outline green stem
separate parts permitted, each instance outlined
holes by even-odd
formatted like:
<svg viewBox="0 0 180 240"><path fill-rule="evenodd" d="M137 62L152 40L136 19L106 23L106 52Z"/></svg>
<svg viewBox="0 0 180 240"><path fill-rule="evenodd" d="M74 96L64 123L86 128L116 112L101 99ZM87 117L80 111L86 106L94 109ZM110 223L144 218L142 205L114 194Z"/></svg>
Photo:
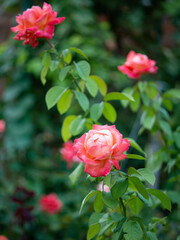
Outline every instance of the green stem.
<svg viewBox="0 0 180 240"><path fill-rule="evenodd" d="M123 214L126 219L126 209L124 204L122 198L119 198L119 205L121 209L121 206L123 210Z"/></svg>
<svg viewBox="0 0 180 240"><path fill-rule="evenodd" d="M54 45L54 44L51 43L49 39L46 39L47 42L51 48L51 50L52 48L59 59L60 59L60 56Z"/></svg>

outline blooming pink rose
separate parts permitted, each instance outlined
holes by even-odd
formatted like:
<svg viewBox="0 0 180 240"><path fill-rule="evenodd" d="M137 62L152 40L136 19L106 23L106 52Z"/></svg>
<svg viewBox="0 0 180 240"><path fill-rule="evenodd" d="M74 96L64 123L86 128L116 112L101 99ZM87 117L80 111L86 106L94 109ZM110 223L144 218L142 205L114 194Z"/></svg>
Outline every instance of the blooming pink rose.
<svg viewBox="0 0 180 240"><path fill-rule="evenodd" d="M109 192L110 192L110 190L108 186L106 185L104 185L104 190L103 187L103 182L100 182L97 187L97 190L101 191L102 193L102 191Z"/></svg>
<svg viewBox="0 0 180 240"><path fill-rule="evenodd" d="M8 240L5 236L1 235L0 236L0 240Z"/></svg>
<svg viewBox="0 0 180 240"><path fill-rule="evenodd" d="M122 153L128 150L130 144L128 140L123 138L122 134L116 129L115 125L111 126L106 125L102 126L98 125L93 125L93 129L83 135L79 138L75 140L74 148L76 149L78 158L85 163L85 171L93 177L106 176L110 172L112 163L117 169L120 169L119 164L119 160L125 159L126 155Z"/></svg>
<svg viewBox="0 0 180 240"><path fill-rule="evenodd" d="M0 133L4 132L5 130L5 121L4 120L0 120Z"/></svg>
<svg viewBox="0 0 180 240"><path fill-rule="evenodd" d="M127 59L123 66L118 66L118 70L122 72L123 73L128 75L128 77L133 78L135 79L140 77L142 75L140 74L149 73L153 74L157 72L158 68L156 65L156 61L149 59L146 55L138 53L137 54L133 51L130 51L127 57Z"/></svg>
<svg viewBox="0 0 180 240"><path fill-rule="evenodd" d="M16 20L18 24L17 26L11 28L12 31L16 33L17 32L19 33L13 38L20 41L24 40L23 44L28 45L26 44L31 44L34 49L39 43L37 40L39 38L53 39L52 38L54 34L54 25L59 24L65 20L65 17L56 18L57 14L57 12L53 11L51 5L44 2L42 10L39 6L32 6L32 8L28 9L27 10L23 12L23 14L16 17Z"/></svg>
<svg viewBox="0 0 180 240"><path fill-rule="evenodd" d="M64 143L62 149L61 147L60 152L62 156L62 157L67 163L67 167L70 168L72 167L73 162L80 162L79 158L77 156L76 152L74 148L74 143L71 141L67 141L69 142Z"/></svg>
<svg viewBox="0 0 180 240"><path fill-rule="evenodd" d="M43 211L49 214L54 214L58 212L62 209L63 204L62 203L58 197L55 193L52 193L48 195L44 195L40 198L39 203L42 210Z"/></svg>

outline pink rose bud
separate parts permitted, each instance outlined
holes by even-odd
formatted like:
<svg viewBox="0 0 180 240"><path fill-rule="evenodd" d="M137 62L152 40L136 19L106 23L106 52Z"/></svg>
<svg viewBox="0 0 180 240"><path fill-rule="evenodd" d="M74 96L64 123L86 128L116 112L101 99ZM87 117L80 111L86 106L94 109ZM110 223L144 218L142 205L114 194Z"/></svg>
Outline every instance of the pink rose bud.
<svg viewBox="0 0 180 240"><path fill-rule="evenodd" d="M67 167L70 168L72 167L74 161L75 162L80 162L79 157L78 159L77 154L74 148L74 143L71 141L67 141L69 142L64 143L62 149L61 147L60 152L62 156L62 157L67 163Z"/></svg>
<svg viewBox="0 0 180 240"><path fill-rule="evenodd" d="M158 68L156 65L156 61L150 59L145 55L138 53L136 54L134 51L130 51L127 57L127 59L123 66L118 66L118 70L127 75L128 75L128 77L136 79L140 77L142 74L149 73L153 74L157 72Z"/></svg>
<svg viewBox="0 0 180 240"><path fill-rule="evenodd" d="M93 125L93 129L88 132L84 134L79 138L75 140L74 148L76 149L78 158L85 163L85 172L94 177L106 176L110 172L112 163L117 169L120 169L119 164L119 160L122 160L126 158L124 152L128 150L130 144L128 140L123 138L122 134L116 129L115 125L111 126L106 125L102 126L98 125Z"/></svg>
<svg viewBox="0 0 180 240"><path fill-rule="evenodd" d="M0 235L0 240L7 240L9 239L4 236L5 235Z"/></svg>
<svg viewBox="0 0 180 240"><path fill-rule="evenodd" d="M0 120L0 133L3 133L5 130L5 125L6 125L4 120Z"/></svg>
<svg viewBox="0 0 180 240"><path fill-rule="evenodd" d="M43 195L39 200L39 205L40 203L41 210L49 214L54 214L61 211L63 205L59 198L58 197L55 193L52 193L48 195Z"/></svg>
<svg viewBox="0 0 180 240"><path fill-rule="evenodd" d="M54 34L54 25L55 25L59 24L65 20L65 17L56 18L57 14L57 12L53 11L51 5L44 2L43 7L43 8L38 7L40 6L32 6L32 8L28 9L27 10L23 12L23 14L16 17L16 20L18 24L17 26L11 28L11 29L14 33L18 32L18 33L14 38L15 40L24 41L23 44L28 45L26 44L31 44L34 49L39 43L37 40L39 38L52 39L52 38Z"/></svg>
<svg viewBox="0 0 180 240"><path fill-rule="evenodd" d="M110 190L108 186L106 185L104 185L104 190L103 187L103 182L100 182L97 187L97 190L101 191L102 193L102 191L109 192L110 192Z"/></svg>

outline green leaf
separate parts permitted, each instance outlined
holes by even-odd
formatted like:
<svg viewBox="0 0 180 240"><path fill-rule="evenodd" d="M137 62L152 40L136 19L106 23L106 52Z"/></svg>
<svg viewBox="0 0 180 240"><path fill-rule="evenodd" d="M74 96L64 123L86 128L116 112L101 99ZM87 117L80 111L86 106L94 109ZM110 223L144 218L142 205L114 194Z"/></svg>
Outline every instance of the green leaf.
<svg viewBox="0 0 180 240"><path fill-rule="evenodd" d="M86 112L89 108L89 101L85 94L81 92L77 91L74 91L77 99L82 109Z"/></svg>
<svg viewBox="0 0 180 240"><path fill-rule="evenodd" d="M59 64L59 62L57 61L52 60L50 65L50 69L51 71L55 71L57 68Z"/></svg>
<svg viewBox="0 0 180 240"><path fill-rule="evenodd" d="M118 100L125 100L134 101L134 99L130 94L117 92L110 92L112 93L108 93L104 98L105 101Z"/></svg>
<svg viewBox="0 0 180 240"><path fill-rule="evenodd" d="M150 102L147 94L143 92L142 91L141 96L143 104L147 107L149 106L149 102Z"/></svg>
<svg viewBox="0 0 180 240"><path fill-rule="evenodd" d="M125 179L121 179L115 183L113 187L111 189L111 193L113 197L113 198L117 199L121 197L126 191L128 187L128 180L127 178Z"/></svg>
<svg viewBox="0 0 180 240"><path fill-rule="evenodd" d="M67 89L66 87L66 89L62 87L56 86L51 88L50 88L47 93L45 97L46 102L48 109L52 108L58 101L62 95Z"/></svg>
<svg viewBox="0 0 180 240"><path fill-rule="evenodd" d="M147 168L143 168L136 170L135 168L131 167L128 170L128 174L131 175L138 177L141 181L147 181L152 185L154 185L155 181L155 177L153 173L148 169Z"/></svg>
<svg viewBox="0 0 180 240"><path fill-rule="evenodd" d="M149 197L148 193L146 189L142 183L139 179L140 178L134 177L136 176L133 176L129 177L129 179L133 184L136 188L139 193L146 199L149 199Z"/></svg>
<svg viewBox="0 0 180 240"><path fill-rule="evenodd" d="M130 209L133 213L133 214L138 215L139 215L139 214L141 211L144 205L144 203L137 197L130 199L128 203L128 205Z"/></svg>
<svg viewBox="0 0 180 240"><path fill-rule="evenodd" d="M130 142L131 147L135 148L137 150L145 155L147 154L143 151L143 150L137 143L134 139L130 138L127 138Z"/></svg>
<svg viewBox="0 0 180 240"><path fill-rule="evenodd" d="M124 235L125 240L141 240L143 235L143 232L138 222L132 221L128 221L124 223L123 226L123 230L125 234Z"/></svg>
<svg viewBox="0 0 180 240"><path fill-rule="evenodd" d="M145 90L147 86L147 82L145 82L139 81L138 83L138 87L141 93L143 93Z"/></svg>
<svg viewBox="0 0 180 240"><path fill-rule="evenodd" d="M113 123L116 121L117 116L116 111L113 106L109 103L105 102L104 105L103 114L105 118L109 121Z"/></svg>
<svg viewBox="0 0 180 240"><path fill-rule="evenodd" d="M86 203L90 198L100 192L97 190L93 190L89 192L83 200L81 205L79 214L81 214L82 209Z"/></svg>
<svg viewBox="0 0 180 240"><path fill-rule="evenodd" d="M49 67L51 63L51 57L49 53L47 52L46 51L43 55L42 63L44 67L49 68Z"/></svg>
<svg viewBox="0 0 180 240"><path fill-rule="evenodd" d="M99 223L99 220L103 217L104 213L99 213L93 212L90 217L89 220L89 224L88 222L89 226L90 226L96 223Z"/></svg>
<svg viewBox="0 0 180 240"><path fill-rule="evenodd" d="M70 51L67 49L66 49L62 51L63 59L68 65L70 63L72 59L72 55Z"/></svg>
<svg viewBox="0 0 180 240"><path fill-rule="evenodd" d="M95 198L94 204L94 208L95 212L100 213L102 211L104 204L103 200L102 199L102 192L98 192Z"/></svg>
<svg viewBox="0 0 180 240"><path fill-rule="evenodd" d="M80 163L76 168L69 176L70 179L72 184L74 185L78 180L83 172L84 168L84 163Z"/></svg>
<svg viewBox="0 0 180 240"><path fill-rule="evenodd" d="M174 135L175 143L179 149L180 147L180 132L175 132Z"/></svg>
<svg viewBox="0 0 180 240"><path fill-rule="evenodd" d="M106 95L107 91L107 86L105 82L101 77L100 79L100 77L93 75L88 76L95 81L99 89L100 93L104 96Z"/></svg>
<svg viewBox="0 0 180 240"><path fill-rule="evenodd" d="M67 90L63 92L63 93L58 101L57 106L57 108L60 114L62 114L66 112L69 108L71 105L72 100L73 96L73 92L69 89L67 89Z"/></svg>
<svg viewBox="0 0 180 240"><path fill-rule="evenodd" d="M129 94L131 96L132 96L134 89L132 87L128 87L124 89L122 93ZM126 108L128 106L129 102L129 100L121 100L121 103L124 108Z"/></svg>
<svg viewBox="0 0 180 240"><path fill-rule="evenodd" d="M80 77L81 78L85 80L89 77L90 71L90 66L88 62L83 60L84 61L81 61L77 63L75 63L75 64L78 74Z"/></svg>
<svg viewBox="0 0 180 240"><path fill-rule="evenodd" d="M143 160L147 160L145 158L139 155L135 154L126 154L128 159L134 159Z"/></svg>
<svg viewBox="0 0 180 240"><path fill-rule="evenodd" d="M159 123L160 127L168 136L172 136L172 133L171 128L168 122L164 121L165 120L160 120Z"/></svg>
<svg viewBox="0 0 180 240"><path fill-rule="evenodd" d="M107 206L108 207L112 209L113 209L117 206L118 202L118 201L112 198L111 193L108 193L103 191L102 194L103 200L104 202Z"/></svg>
<svg viewBox="0 0 180 240"><path fill-rule="evenodd" d="M131 175L136 175L137 177L142 176L140 174L134 167L130 167L128 170L128 174Z"/></svg>
<svg viewBox="0 0 180 240"><path fill-rule="evenodd" d="M104 106L104 102L99 103L93 104L90 110L90 115L91 119L95 122L100 118L103 112Z"/></svg>
<svg viewBox="0 0 180 240"><path fill-rule="evenodd" d="M61 70L59 76L60 81L63 81L66 77L71 68L71 66L67 66L62 69Z"/></svg>
<svg viewBox="0 0 180 240"><path fill-rule="evenodd" d="M146 91L148 96L153 100L158 94L158 88L157 84L153 82L149 82L147 85Z"/></svg>
<svg viewBox="0 0 180 240"><path fill-rule="evenodd" d="M163 103L167 110L172 111L173 107L173 105L171 101L169 99L163 98Z"/></svg>
<svg viewBox="0 0 180 240"><path fill-rule="evenodd" d="M69 48L69 50L77 53L82 56L88 60L88 58L84 53L83 51L77 48L73 47L71 48Z"/></svg>
<svg viewBox="0 0 180 240"><path fill-rule="evenodd" d="M159 190L153 189L147 189L148 192L152 195L159 199L161 202L163 207L168 210L171 211L171 202L169 198L166 194Z"/></svg>
<svg viewBox="0 0 180 240"><path fill-rule="evenodd" d="M150 108L148 110L144 112L141 119L141 123L143 124L143 127L149 130L151 130L154 124L156 119L156 115L153 110L154 109Z"/></svg>
<svg viewBox="0 0 180 240"><path fill-rule="evenodd" d="M46 81L46 76L48 72L48 67L44 67L41 72L41 74L40 78L43 85L45 85Z"/></svg>
<svg viewBox="0 0 180 240"><path fill-rule="evenodd" d="M146 181L147 181L152 185L154 185L155 181L156 180L154 175L149 169L145 168L142 168L137 170Z"/></svg>
<svg viewBox="0 0 180 240"><path fill-rule="evenodd" d="M70 126L69 130L70 128L70 133L74 136L75 136L81 133L83 130L85 126L86 119L81 117L82 116L80 116L76 117L71 123Z"/></svg>
<svg viewBox="0 0 180 240"><path fill-rule="evenodd" d="M155 233L153 232L147 232L148 240L158 240L158 238L157 238ZM178 240L178 239L177 238L177 240Z"/></svg>
<svg viewBox="0 0 180 240"><path fill-rule="evenodd" d="M64 141L65 142L69 140L71 138L72 134L70 132L69 128L72 122L76 117L75 115L69 115L71 116L67 116L64 120L61 131L62 137Z"/></svg>
<svg viewBox="0 0 180 240"><path fill-rule="evenodd" d="M95 97L97 95L98 91L98 87L96 83L93 79L89 78L87 78L86 81L85 85L86 85L88 92L92 95L90 96Z"/></svg>
<svg viewBox="0 0 180 240"><path fill-rule="evenodd" d="M169 90L163 94L163 97L170 98L175 98L180 99L180 89L171 89Z"/></svg>
<svg viewBox="0 0 180 240"><path fill-rule="evenodd" d="M139 109L140 103L140 95L139 91L135 91L133 94L133 97L135 101L133 103L131 100L130 105L130 107L133 112L135 112Z"/></svg>
<svg viewBox="0 0 180 240"><path fill-rule="evenodd" d="M100 224L98 223L91 225L87 233L87 240L91 240L93 238L99 233L100 229Z"/></svg>

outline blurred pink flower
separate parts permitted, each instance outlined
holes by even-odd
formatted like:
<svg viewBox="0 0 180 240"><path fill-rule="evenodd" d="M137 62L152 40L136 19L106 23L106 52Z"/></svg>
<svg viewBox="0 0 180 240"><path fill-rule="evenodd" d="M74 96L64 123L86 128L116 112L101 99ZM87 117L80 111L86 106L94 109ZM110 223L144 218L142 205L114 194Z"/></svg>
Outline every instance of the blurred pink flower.
<svg viewBox="0 0 180 240"><path fill-rule="evenodd" d="M97 187L97 190L101 191L102 193L102 191L109 192L110 192L110 190L108 186L106 185L104 185L104 191L103 188L103 182L100 182Z"/></svg>
<svg viewBox="0 0 180 240"><path fill-rule="evenodd" d="M127 75L129 76L127 77L133 78L135 79L140 77L142 74L149 73L153 74L157 72L158 68L156 65L156 61L149 59L146 55L138 53L137 54L133 51L130 51L127 57L127 59L125 63L121 66L118 66L118 70Z"/></svg>
<svg viewBox="0 0 180 240"><path fill-rule="evenodd" d="M120 169L119 164L119 160L122 160L126 158L124 152L128 150L130 144L128 140L123 138L122 134L116 129L115 125L111 126L105 125L102 126L98 125L93 125L93 129L88 132L84 134L79 138L75 140L74 148L76 149L78 158L85 163L85 172L94 177L106 176L110 172L112 163L117 169Z"/></svg>
<svg viewBox="0 0 180 240"><path fill-rule="evenodd" d="M62 148L59 149L61 150L59 150L61 154L63 159L67 162L67 167L70 168L72 167L74 161L75 162L80 162L79 158L77 156L76 152L74 148L74 143L71 141L66 141L68 142L64 143Z"/></svg>
<svg viewBox="0 0 180 240"><path fill-rule="evenodd" d="M27 10L23 12L23 14L16 17L16 20L18 24L17 26L11 28L11 29L14 33L18 32L18 33L14 38L15 40L24 41L23 44L28 45L26 44L31 44L34 49L39 43L37 40L39 38L53 39L52 38L54 34L54 25L59 24L65 20L65 17L56 18L57 14L57 12L53 11L51 5L44 2L43 7L43 8L38 7L40 6L32 6L32 8L28 9Z"/></svg>
<svg viewBox="0 0 180 240"><path fill-rule="evenodd" d="M5 126L6 124L4 120L0 120L0 133L4 132L5 130Z"/></svg>
<svg viewBox="0 0 180 240"><path fill-rule="evenodd" d="M39 200L39 205L40 203L41 210L49 214L54 214L61 211L63 205L59 198L58 197L55 193L52 193L48 195L43 195Z"/></svg>
<svg viewBox="0 0 180 240"><path fill-rule="evenodd" d="M0 240L8 240L8 238L3 235L0 235Z"/></svg>

